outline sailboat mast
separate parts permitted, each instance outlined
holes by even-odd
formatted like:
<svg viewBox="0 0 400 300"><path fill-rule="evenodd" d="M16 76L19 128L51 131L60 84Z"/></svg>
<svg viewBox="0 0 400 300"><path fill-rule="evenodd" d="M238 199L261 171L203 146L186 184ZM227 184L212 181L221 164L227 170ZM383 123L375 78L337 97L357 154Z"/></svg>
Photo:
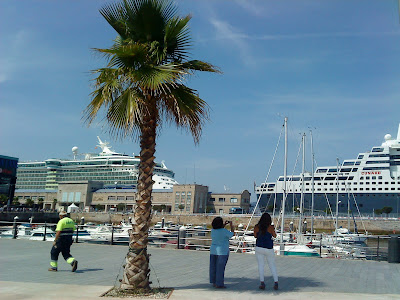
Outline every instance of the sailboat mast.
<svg viewBox="0 0 400 300"><path fill-rule="evenodd" d="M281 223L281 250L283 246L283 240L284 222L285 204L287 192L286 190L287 170L287 153L288 139L287 122L288 118L286 116L284 119L285 136L284 159L284 172L283 195L281 209L282 214Z"/></svg>
<svg viewBox="0 0 400 300"><path fill-rule="evenodd" d="M303 230L302 229L302 219L304 211L304 188L305 184L304 180L305 164L305 133L303 133L302 138L302 169L301 180L302 184L301 193L300 205L299 212L300 213L299 220L298 233L301 234Z"/></svg>
<svg viewBox="0 0 400 300"><path fill-rule="evenodd" d="M314 158L313 140L312 131L310 130L311 148L312 158L311 175L312 173L311 189L312 187L311 204L311 234L315 233L314 232Z"/></svg>
<svg viewBox="0 0 400 300"><path fill-rule="evenodd" d="M339 175L338 177L339 171L339 158L337 158L337 163L336 186L336 214L335 231L336 231L335 233L337 236L338 224L338 215L339 197Z"/></svg>

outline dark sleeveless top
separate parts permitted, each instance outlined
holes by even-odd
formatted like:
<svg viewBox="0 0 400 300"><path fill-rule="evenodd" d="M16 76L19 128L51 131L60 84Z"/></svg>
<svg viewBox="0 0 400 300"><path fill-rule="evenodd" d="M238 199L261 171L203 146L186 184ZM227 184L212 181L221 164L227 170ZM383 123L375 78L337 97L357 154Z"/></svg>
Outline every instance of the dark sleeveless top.
<svg viewBox="0 0 400 300"><path fill-rule="evenodd" d="M257 234L256 245L258 247L270 249L274 248L273 247L273 243L272 236L267 230L265 234L263 234L260 230Z"/></svg>

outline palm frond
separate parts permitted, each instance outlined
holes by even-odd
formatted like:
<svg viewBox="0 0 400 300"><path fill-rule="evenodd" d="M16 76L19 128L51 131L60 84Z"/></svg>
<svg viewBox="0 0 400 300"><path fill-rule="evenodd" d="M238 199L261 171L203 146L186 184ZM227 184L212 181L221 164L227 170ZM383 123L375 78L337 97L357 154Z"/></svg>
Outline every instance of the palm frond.
<svg viewBox="0 0 400 300"><path fill-rule="evenodd" d="M189 20L190 22L191 16L189 15L183 18L177 17L172 18L166 25L165 32L165 46L167 49L167 53L173 57L173 58L182 60L188 58L188 52L191 47L192 43L191 42L190 31L188 25Z"/></svg>
<svg viewBox="0 0 400 300"><path fill-rule="evenodd" d="M208 120L208 116L209 108L206 102L199 97L196 90L190 88L181 84L179 85L169 86L169 94L166 95L162 95L162 104L159 109L166 119L168 121L179 127L189 131L193 136L195 143L198 143L200 138L204 122Z"/></svg>
<svg viewBox="0 0 400 300"><path fill-rule="evenodd" d="M136 135L140 132L140 127L142 122L143 110L144 107L143 102L143 96L139 90L135 89L126 89L112 102L108 109L106 116L107 121L110 127L110 133L115 136L123 138L127 136Z"/></svg>
<svg viewBox="0 0 400 300"><path fill-rule="evenodd" d="M222 73L219 68L209 63L198 60L190 60L192 61L187 61L180 64L177 67L192 73L195 71L201 71L218 73Z"/></svg>

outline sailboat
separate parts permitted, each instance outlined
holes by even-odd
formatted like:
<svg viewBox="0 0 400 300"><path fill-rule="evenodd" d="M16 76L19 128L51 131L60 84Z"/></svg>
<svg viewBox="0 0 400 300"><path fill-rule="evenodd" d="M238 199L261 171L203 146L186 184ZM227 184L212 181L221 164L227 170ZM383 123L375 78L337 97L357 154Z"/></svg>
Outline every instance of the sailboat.
<svg viewBox="0 0 400 300"><path fill-rule="evenodd" d="M301 243L305 240L302 234L302 224L303 226L302 218L304 210L304 186L302 189L300 204L300 208L299 221L298 231L296 237L296 243L292 242L287 243L287 238L285 239L286 234L284 232L285 208L285 203L287 196L286 186L287 166L287 117L285 117L284 125L285 129L285 148L284 171L284 193L282 201L281 210L281 232L277 236L280 240L280 244L274 245L274 250L275 254L280 255L310 256L319 256L319 254L316 250L309 247L304 243ZM302 179L304 182L305 166L305 133L302 136L302 150L303 154L302 165ZM289 237L290 240L290 234Z"/></svg>

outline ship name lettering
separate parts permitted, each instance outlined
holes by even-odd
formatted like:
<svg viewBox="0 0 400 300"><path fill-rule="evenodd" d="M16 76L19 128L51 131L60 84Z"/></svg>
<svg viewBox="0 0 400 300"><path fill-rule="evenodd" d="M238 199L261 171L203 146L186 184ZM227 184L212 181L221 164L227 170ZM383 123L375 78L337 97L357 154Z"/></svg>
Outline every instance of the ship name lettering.
<svg viewBox="0 0 400 300"><path fill-rule="evenodd" d="M361 172L361 175L377 175L381 174L381 171L371 171L367 172Z"/></svg>

